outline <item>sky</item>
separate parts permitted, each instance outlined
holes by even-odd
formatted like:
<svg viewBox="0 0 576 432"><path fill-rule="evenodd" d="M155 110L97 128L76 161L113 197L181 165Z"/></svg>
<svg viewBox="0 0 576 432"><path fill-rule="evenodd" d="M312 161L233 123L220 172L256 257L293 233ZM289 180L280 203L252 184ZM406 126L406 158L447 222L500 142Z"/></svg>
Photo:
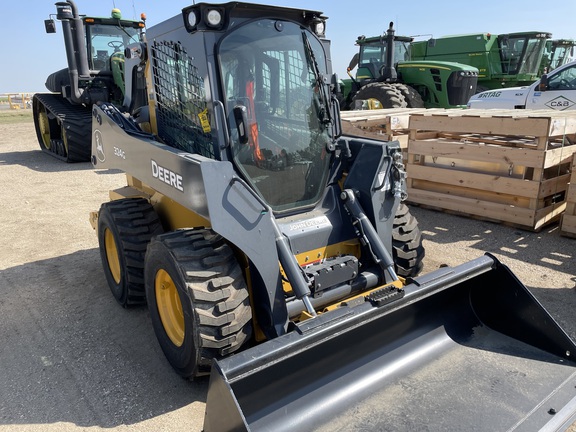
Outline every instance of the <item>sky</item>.
<svg viewBox="0 0 576 432"><path fill-rule="evenodd" d="M540 0L525 0L521 2L506 0L497 3L497 10L490 10L491 1L483 4L470 1L459 2L444 0L429 1L413 0L407 3L376 0L363 0L358 3L352 1L320 0L273 0L263 1L253 0L249 2L322 11L328 18L326 30L327 38L331 39L334 72L342 78L346 78L346 67L357 49L354 44L359 35L376 36L385 32L390 21L394 21L397 35L418 36L420 40L448 35L487 32L495 34L525 31L543 31L552 33L553 38L576 39L576 0L558 0L550 6ZM46 92L44 82L49 74L67 66L61 27L57 22L57 34L45 34L44 20L56 12L53 0L2 1L2 22L0 32L0 93L25 92ZM119 8L127 19L139 18L141 11L147 14L147 25L151 26L179 14L182 8L193 4L194 0L75 0L81 14L97 16L108 16L113 7ZM214 0L208 3L226 3Z"/></svg>

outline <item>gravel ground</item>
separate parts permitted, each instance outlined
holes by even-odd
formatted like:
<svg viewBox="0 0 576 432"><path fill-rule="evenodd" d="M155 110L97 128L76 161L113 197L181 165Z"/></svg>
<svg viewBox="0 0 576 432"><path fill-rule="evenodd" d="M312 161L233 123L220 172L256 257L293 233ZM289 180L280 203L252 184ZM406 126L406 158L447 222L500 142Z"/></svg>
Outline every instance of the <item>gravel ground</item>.
<svg viewBox="0 0 576 432"><path fill-rule="evenodd" d="M146 308L122 310L109 293L101 267L96 236L88 222L88 214L108 198L108 190L124 185L124 176L120 173L93 169L89 163L68 165L39 152L31 121L0 125L0 179L4 185L3 204L0 208L0 341L0 431L76 431L80 430L201 431L207 387L206 379L193 383L180 379L167 364L156 342ZM543 304L572 338L576 340L576 240L560 237L557 225L551 225L538 234L506 226L417 208L412 208L423 230L427 254L424 271L428 272L443 264L458 265L489 251L506 263Z"/></svg>

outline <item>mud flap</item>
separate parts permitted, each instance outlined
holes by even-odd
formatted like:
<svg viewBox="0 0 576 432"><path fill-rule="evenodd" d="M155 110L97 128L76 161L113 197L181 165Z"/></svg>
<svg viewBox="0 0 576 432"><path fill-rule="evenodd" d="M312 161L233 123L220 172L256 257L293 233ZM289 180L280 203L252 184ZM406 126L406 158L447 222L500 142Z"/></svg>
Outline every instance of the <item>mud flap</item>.
<svg viewBox="0 0 576 432"><path fill-rule="evenodd" d="M406 296L395 302L378 307L369 302L353 307L343 307L300 324L287 334L217 362L213 366L208 393L204 431L289 431L318 430L333 431L469 430L504 431L562 430L576 420L576 345L510 270L489 254L457 267L440 269L417 279L406 287Z"/></svg>

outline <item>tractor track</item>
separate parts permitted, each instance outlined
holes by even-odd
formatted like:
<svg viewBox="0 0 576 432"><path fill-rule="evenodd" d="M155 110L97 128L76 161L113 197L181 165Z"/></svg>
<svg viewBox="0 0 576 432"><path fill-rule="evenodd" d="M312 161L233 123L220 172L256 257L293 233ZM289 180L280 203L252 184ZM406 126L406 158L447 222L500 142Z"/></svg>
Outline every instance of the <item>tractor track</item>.
<svg viewBox="0 0 576 432"><path fill-rule="evenodd" d="M40 144L42 150L58 159L68 162L85 162L90 160L91 152L91 109L87 107L72 105L59 94L35 94L33 103L41 103L51 113L55 116L61 127L59 136L51 137L51 144L48 149L44 145Z"/></svg>

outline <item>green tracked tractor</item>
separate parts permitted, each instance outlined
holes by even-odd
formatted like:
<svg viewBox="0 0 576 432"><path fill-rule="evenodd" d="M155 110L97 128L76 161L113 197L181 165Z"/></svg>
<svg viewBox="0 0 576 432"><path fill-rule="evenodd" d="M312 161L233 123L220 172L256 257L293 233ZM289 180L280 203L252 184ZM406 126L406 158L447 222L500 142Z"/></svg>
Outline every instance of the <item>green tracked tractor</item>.
<svg viewBox="0 0 576 432"><path fill-rule="evenodd" d="M127 45L142 40L144 25L143 21L123 20L118 9L113 9L111 18L80 16L74 1L56 2L57 12L56 17L62 24L68 67L52 74L46 79L46 87L52 93L38 93L33 96L32 105L36 132L40 147L44 152L67 162L85 162L90 160L91 150L91 106L97 102L110 102L122 107L124 101L125 87L124 64L125 49ZM45 20L46 33L56 33L56 24L54 19Z"/></svg>
<svg viewBox="0 0 576 432"><path fill-rule="evenodd" d="M411 57L411 49L412 37L396 36L392 21L385 35L374 37L359 36L355 44L359 46L359 51L352 59L347 69L350 80L342 80L341 109L414 108L464 108L469 98L475 93L478 71L475 67L460 63L444 61L414 61ZM358 66L355 78L350 72Z"/></svg>
<svg viewBox="0 0 576 432"><path fill-rule="evenodd" d="M531 430L575 417L576 345L513 274L489 254L458 266L421 273L424 254L418 223L404 203L406 175L399 144L341 135L337 81L331 70L329 43L324 34L326 17L318 11L233 2L224 4L197 4L184 8L180 14L147 30L146 41L127 47L126 76L145 83L145 93L133 84L122 109L109 102L97 103L92 108L92 161L96 169L120 169L127 174L127 184L110 192L111 200L90 216L97 233L105 277L116 300L125 307L146 302L158 342L170 365L185 378L210 375L203 431L411 430L422 424L431 430ZM553 420L548 412L551 405L559 412Z"/></svg>

